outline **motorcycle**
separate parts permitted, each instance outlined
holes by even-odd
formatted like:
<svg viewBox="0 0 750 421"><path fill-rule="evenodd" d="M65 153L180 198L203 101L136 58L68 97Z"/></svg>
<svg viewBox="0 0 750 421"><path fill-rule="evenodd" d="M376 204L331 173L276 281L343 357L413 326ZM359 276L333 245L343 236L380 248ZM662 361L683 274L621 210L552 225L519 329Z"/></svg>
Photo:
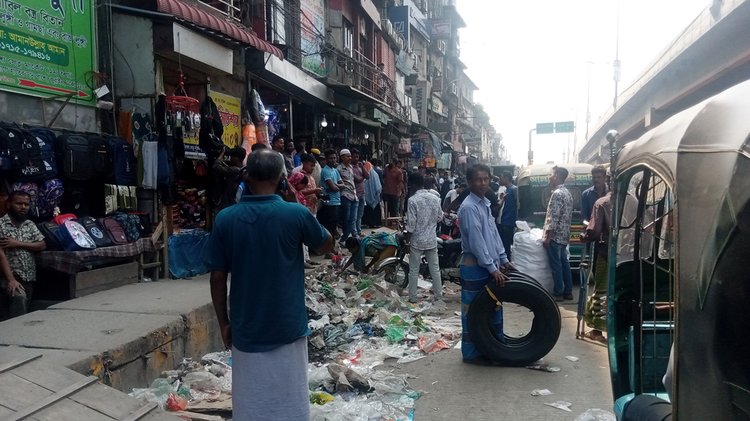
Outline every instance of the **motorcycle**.
<svg viewBox="0 0 750 421"><path fill-rule="evenodd" d="M399 245L397 254L396 256L385 259L376 266L373 273L378 274L384 273L386 281L399 287L404 288L408 286L409 278L409 274L408 245L406 244L404 227L401 227L402 234L397 235ZM437 246L439 266L442 280L451 282L460 283L459 265L462 252L460 239L455 239L448 237L438 237L438 246ZM420 264L419 274L426 278L430 277L429 268L424 256Z"/></svg>

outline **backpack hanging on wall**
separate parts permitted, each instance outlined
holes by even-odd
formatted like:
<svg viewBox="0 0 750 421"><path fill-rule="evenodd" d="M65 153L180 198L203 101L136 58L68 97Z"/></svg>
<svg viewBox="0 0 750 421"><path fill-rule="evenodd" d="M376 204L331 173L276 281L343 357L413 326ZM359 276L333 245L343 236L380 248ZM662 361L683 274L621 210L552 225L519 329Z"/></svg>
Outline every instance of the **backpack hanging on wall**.
<svg viewBox="0 0 750 421"><path fill-rule="evenodd" d="M56 149L58 161L58 168L63 173L64 177L73 180L84 181L92 179L95 173L91 150L89 146L89 139L83 135L72 133L65 133L57 138L56 145Z"/></svg>
<svg viewBox="0 0 750 421"><path fill-rule="evenodd" d="M219 111L217 106L211 97L207 96L200 107L200 119L199 142L199 146L206 154L211 159L215 159L220 153L224 145L221 139L223 134L223 125Z"/></svg>
<svg viewBox="0 0 750 421"><path fill-rule="evenodd" d="M112 179L114 175L113 156L111 142L98 134L89 134L87 136L89 143L90 159L92 160L93 174L96 179L100 178L106 181Z"/></svg>
<svg viewBox="0 0 750 421"><path fill-rule="evenodd" d="M55 132L47 128L41 127L36 127L32 128L27 128L28 132L35 136L40 146L42 159L44 163L46 172L45 179L56 177L58 172L55 154L55 145L57 136L56 136Z"/></svg>
<svg viewBox="0 0 750 421"><path fill-rule="evenodd" d="M32 134L28 131L14 124L0 123L0 150L6 150L7 158L4 160L9 164L9 168L12 172L14 179L24 182L29 181L42 180L49 177L53 172L52 164L49 162L45 163L42 154L42 147L43 141Z"/></svg>
<svg viewBox="0 0 750 421"><path fill-rule="evenodd" d="M134 186L137 184L136 169L136 161L133 146L124 139L117 137L110 137L109 139L112 150L113 158L114 176L115 184L120 185Z"/></svg>
<svg viewBox="0 0 750 421"><path fill-rule="evenodd" d="M41 182L38 191L37 206L40 218L45 219L50 217L54 214L54 209L60 205L64 191L63 183L60 179L54 178Z"/></svg>

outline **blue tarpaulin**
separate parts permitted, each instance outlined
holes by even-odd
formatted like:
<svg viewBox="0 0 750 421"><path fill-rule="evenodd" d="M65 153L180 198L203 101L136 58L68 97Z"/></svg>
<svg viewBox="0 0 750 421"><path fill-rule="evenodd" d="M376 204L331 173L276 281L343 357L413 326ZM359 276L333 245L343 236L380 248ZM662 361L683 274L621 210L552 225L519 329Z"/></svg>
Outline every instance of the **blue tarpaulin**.
<svg viewBox="0 0 750 421"><path fill-rule="evenodd" d="M205 260L205 250L209 237L209 233L199 230L170 235L169 240L168 247L169 261L169 271L172 278L181 279L204 274L208 272L204 262Z"/></svg>

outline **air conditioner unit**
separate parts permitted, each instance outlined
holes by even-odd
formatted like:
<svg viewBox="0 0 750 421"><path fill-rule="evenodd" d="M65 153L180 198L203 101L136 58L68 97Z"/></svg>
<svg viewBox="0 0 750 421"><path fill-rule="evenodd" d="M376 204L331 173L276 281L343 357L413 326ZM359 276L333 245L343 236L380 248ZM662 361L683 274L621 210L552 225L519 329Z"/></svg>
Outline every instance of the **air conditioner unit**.
<svg viewBox="0 0 750 421"><path fill-rule="evenodd" d="M445 41L443 40L438 40L437 43L437 49L443 54L445 54L446 53L447 45Z"/></svg>
<svg viewBox="0 0 750 421"><path fill-rule="evenodd" d="M454 83L450 85L450 91L452 95L458 96L458 87L456 83Z"/></svg>
<svg viewBox="0 0 750 421"><path fill-rule="evenodd" d="M391 21L387 19L382 19L381 22L382 32L388 35L388 36L393 37L393 25Z"/></svg>

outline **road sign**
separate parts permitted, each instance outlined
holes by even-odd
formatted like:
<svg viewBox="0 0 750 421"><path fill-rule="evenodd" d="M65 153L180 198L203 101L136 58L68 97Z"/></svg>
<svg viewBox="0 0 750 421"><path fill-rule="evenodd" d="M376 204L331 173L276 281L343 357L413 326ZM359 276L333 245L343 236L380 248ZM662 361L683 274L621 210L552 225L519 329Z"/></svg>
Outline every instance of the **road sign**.
<svg viewBox="0 0 750 421"><path fill-rule="evenodd" d="M536 126L536 133L539 134L549 134L554 133L554 123L537 123Z"/></svg>
<svg viewBox="0 0 750 421"><path fill-rule="evenodd" d="M570 133L574 132L575 126L573 121L566 121L564 122L558 122L554 123L554 132L557 133Z"/></svg>

